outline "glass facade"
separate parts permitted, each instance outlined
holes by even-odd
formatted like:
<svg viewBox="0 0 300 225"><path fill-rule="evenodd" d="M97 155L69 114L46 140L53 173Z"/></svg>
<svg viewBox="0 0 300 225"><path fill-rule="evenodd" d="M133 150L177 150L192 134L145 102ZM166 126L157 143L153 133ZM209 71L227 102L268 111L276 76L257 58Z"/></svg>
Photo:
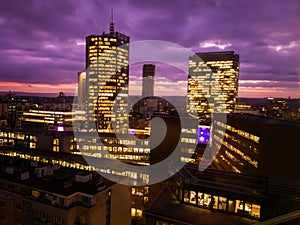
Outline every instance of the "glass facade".
<svg viewBox="0 0 300 225"><path fill-rule="evenodd" d="M86 72L79 72L78 75L78 107L81 108L85 108L86 100L87 96L85 95L87 94L86 91Z"/></svg>
<svg viewBox="0 0 300 225"><path fill-rule="evenodd" d="M96 128L98 132L107 133L127 133L128 115L127 111L128 105L128 92L129 70L129 37L123 34L114 31L113 26L109 33L104 33L101 35L91 35L86 38L86 60L87 82L87 105L88 127L90 131Z"/></svg>
<svg viewBox="0 0 300 225"><path fill-rule="evenodd" d="M83 137L76 139L80 152L76 151L72 151L72 153L77 154L99 158L112 158L119 159L126 162L143 165L150 165L150 158L149 160L150 153L150 142L147 140L138 139L136 140L132 140L131 136L127 135L120 135L119 139L115 137L100 137L100 139L91 139L87 136L86 138ZM104 153L104 151L108 151L110 153Z"/></svg>
<svg viewBox="0 0 300 225"><path fill-rule="evenodd" d="M233 52L223 52L199 53L189 58L188 92L187 107L188 113L193 114L199 113L200 114L205 114L215 112L233 112L236 103L238 86L239 64L239 56Z"/></svg>
<svg viewBox="0 0 300 225"><path fill-rule="evenodd" d="M231 168L231 171L240 173L243 172L253 171L258 168L259 164L259 151L260 137L238 128L232 125L226 124L219 121L215 121L214 124L215 132L214 137L214 144L220 147L219 155L218 153L217 158L217 162L221 164L225 164L228 166L225 168ZM223 141L221 138L223 131L222 127L227 129L226 130Z"/></svg>
<svg viewBox="0 0 300 225"><path fill-rule="evenodd" d="M73 112L56 111L38 110L30 110L26 112L23 112L22 122L25 123L36 124L44 124L61 125L70 126L72 125L73 117L75 117L75 113Z"/></svg>

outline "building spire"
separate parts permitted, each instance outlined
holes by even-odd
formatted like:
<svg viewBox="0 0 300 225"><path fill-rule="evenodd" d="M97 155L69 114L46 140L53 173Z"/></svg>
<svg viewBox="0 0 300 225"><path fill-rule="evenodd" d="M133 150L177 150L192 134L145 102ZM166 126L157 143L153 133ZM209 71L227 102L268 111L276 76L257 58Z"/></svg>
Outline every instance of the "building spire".
<svg viewBox="0 0 300 225"><path fill-rule="evenodd" d="M113 7L111 10L111 21L109 29L110 29L110 33L113 34L114 32L114 28L113 15Z"/></svg>

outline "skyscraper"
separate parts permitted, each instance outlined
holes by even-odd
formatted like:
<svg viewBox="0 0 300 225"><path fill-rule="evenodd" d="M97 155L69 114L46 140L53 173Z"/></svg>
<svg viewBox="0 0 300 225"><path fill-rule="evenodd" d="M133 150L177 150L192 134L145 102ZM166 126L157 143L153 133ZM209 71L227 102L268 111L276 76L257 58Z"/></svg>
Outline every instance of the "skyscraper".
<svg viewBox="0 0 300 225"><path fill-rule="evenodd" d="M86 96L87 98L86 93L87 95L86 90L86 72L78 72L78 107L81 108L85 107L86 101Z"/></svg>
<svg viewBox="0 0 300 225"><path fill-rule="evenodd" d="M222 52L217 52L197 53L189 58L188 90L187 109L188 113L195 114L193 113L204 114L215 112L233 112L236 103L238 87L239 65L239 55L234 53L234 51L226 51Z"/></svg>
<svg viewBox="0 0 300 225"><path fill-rule="evenodd" d="M155 69L155 65L153 64L144 64L143 67L143 72L142 91L142 98L144 98L139 107L139 112L147 118L153 117L152 116L154 111L156 111L158 106L158 99L154 97L154 83Z"/></svg>
<svg viewBox="0 0 300 225"><path fill-rule="evenodd" d="M87 100L87 106L88 130L96 130L99 132L108 133L112 133L116 132L121 133L127 133L127 125L128 115L127 111L128 103L128 92L129 70L129 37L114 30L114 23L110 22L110 32L108 33L103 32L101 35L91 35L86 38L86 60L87 82L87 89L88 93Z"/></svg>
<svg viewBox="0 0 300 225"><path fill-rule="evenodd" d="M143 67L143 80L142 95L143 97L152 96L154 95L154 81L155 69L155 65L153 64L144 64Z"/></svg>

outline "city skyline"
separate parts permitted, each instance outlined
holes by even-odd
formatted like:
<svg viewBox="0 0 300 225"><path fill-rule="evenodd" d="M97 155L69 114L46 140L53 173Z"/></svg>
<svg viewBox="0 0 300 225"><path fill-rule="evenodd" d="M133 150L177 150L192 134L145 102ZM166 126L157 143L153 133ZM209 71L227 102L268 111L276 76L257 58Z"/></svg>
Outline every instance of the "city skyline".
<svg viewBox="0 0 300 225"><path fill-rule="evenodd" d="M0 22L0 28L7 33L0 38L1 53L0 92L26 92L55 93L61 91L71 94L76 92L77 72L84 70L85 45L84 36L108 30L108 25L110 21L110 10L113 6L115 13L114 20L117 30L131 37L132 42L151 39L173 42L197 52L227 51L234 50L240 55L240 66L239 97L285 97L300 98L299 75L300 69L296 62L299 51L299 39L298 22L300 6L299 1L263 1L253 1L249 3L245 1L205 1L200 3L192 2L188 5L180 1L173 3L173 7L169 7L169 1L163 4L153 1L145 3L130 1L119 1L111 3L103 3L91 2L85 3L64 1L63 3L51 2L46 4L33 1L27 4L14 2L1 3L2 16ZM167 79L177 82L182 88L177 94L183 95L186 90L187 75L174 69L158 64L156 75L156 88L161 89L166 85ZM141 92L142 65L133 65L130 69L130 94L137 94ZM53 16L48 16L44 13L45 9ZM14 37L23 37L19 41L15 41Z"/></svg>
<svg viewBox="0 0 300 225"><path fill-rule="evenodd" d="M78 0L46 1L28 0L27 5L7 3L0 10L0 28L9 34L0 36L0 177L0 224L13 225L51 224L64 225L162 225L207 224L224 225L283 224L300 225L300 166L296 146L300 146L300 68L296 59L299 48L298 31L295 23L300 4L293 0L287 2L254 0L250 3L243 0L207 0L188 2L183 0L142 2L135 0L117 0L111 4L94 0L83 2Z"/></svg>

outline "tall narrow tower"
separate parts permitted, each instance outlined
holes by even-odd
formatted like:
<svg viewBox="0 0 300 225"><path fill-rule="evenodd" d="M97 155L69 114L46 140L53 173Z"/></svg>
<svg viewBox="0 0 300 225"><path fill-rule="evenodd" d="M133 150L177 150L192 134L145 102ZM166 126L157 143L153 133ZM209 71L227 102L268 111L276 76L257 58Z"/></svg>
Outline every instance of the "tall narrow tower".
<svg viewBox="0 0 300 225"><path fill-rule="evenodd" d="M153 97L154 95L154 81L155 69L155 65L153 64L144 64L143 67L143 71L142 90L142 98L144 98L144 99L139 107L139 110L141 114L148 118L152 117L153 113L153 112L157 110L157 102L158 102L157 98Z"/></svg>
<svg viewBox="0 0 300 225"><path fill-rule="evenodd" d="M155 65L153 64L144 64L143 67L143 71L142 96L145 97L150 96L154 96L154 81L155 69Z"/></svg>
<svg viewBox="0 0 300 225"><path fill-rule="evenodd" d="M129 66L129 44L130 38L127 36L118 32L115 32L113 19L109 27L109 33L104 32L100 35L91 35L86 38L86 60L87 82L87 107L88 129L89 131L96 130L102 133L127 133L128 115L127 116L128 98Z"/></svg>
<svg viewBox="0 0 300 225"><path fill-rule="evenodd" d="M87 95L86 90L86 72L78 72L78 107L81 109L85 107L86 101L86 96L87 98L86 93Z"/></svg>

